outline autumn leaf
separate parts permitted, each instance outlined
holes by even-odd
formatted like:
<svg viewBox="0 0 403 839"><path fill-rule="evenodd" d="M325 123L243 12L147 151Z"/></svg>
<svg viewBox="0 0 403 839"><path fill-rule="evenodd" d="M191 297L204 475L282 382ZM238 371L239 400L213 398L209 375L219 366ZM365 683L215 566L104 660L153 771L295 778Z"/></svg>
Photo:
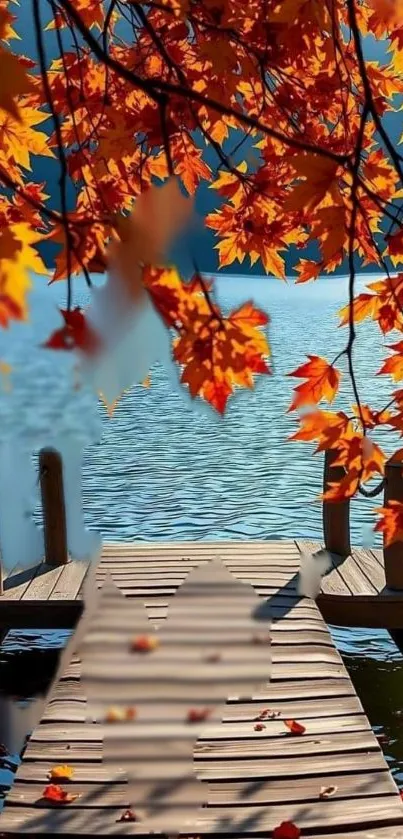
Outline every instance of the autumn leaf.
<svg viewBox="0 0 403 839"><path fill-rule="evenodd" d="M51 768L49 774L49 778L51 781L58 780L72 780L74 773L74 771L72 767L68 765L56 765Z"/></svg>
<svg viewBox="0 0 403 839"><path fill-rule="evenodd" d="M117 820L119 822L134 822L138 821L138 818L135 813L132 809L126 809Z"/></svg>
<svg viewBox="0 0 403 839"><path fill-rule="evenodd" d="M102 346L102 341L94 329L89 325L83 312L78 306L75 309L70 311L61 309L60 312L64 321L64 326L59 329L55 330L42 346L55 350L71 351L78 349L86 355L93 355L98 353Z"/></svg>
<svg viewBox="0 0 403 839"><path fill-rule="evenodd" d="M27 101L21 99L19 110L19 120L6 111L0 111L0 150L8 159L11 165L16 164L29 171L31 170L31 155L38 155L54 158L54 153L50 147L48 135L44 132L37 130L35 127L48 119L48 114L41 111L29 105Z"/></svg>
<svg viewBox="0 0 403 839"><path fill-rule="evenodd" d="M111 706L107 711L105 717L105 722L110 723L132 721L136 720L137 713L136 708L133 707L123 708L119 706Z"/></svg>
<svg viewBox="0 0 403 839"><path fill-rule="evenodd" d="M378 372L377 375L390 375L395 382L400 381L403 377L403 340L401 341L389 346L388 348L393 350L395 354L391 357L387 358Z"/></svg>
<svg viewBox="0 0 403 839"><path fill-rule="evenodd" d="M256 719L258 721L266 719L274 719L282 714L281 713L280 711L276 711L268 708L264 708L259 714Z"/></svg>
<svg viewBox="0 0 403 839"><path fill-rule="evenodd" d="M336 175L340 165L333 160L325 157L320 158L316 155L301 154L293 157L292 164L298 178L305 178L301 182L294 186L284 205L285 211L303 209L307 211L314 209L328 194L336 205L340 202L340 193Z"/></svg>
<svg viewBox="0 0 403 839"><path fill-rule="evenodd" d="M308 380L295 388L295 394L291 405L288 411L292 411L303 406L316 404L323 399L329 402L332 402L338 390L341 376L340 372L324 359L317 356L309 355L309 361L298 368L292 373L287 375L302 378L306 378Z"/></svg>
<svg viewBox="0 0 403 839"><path fill-rule="evenodd" d="M157 636L146 635L142 635L133 639L130 646L133 652L147 653L153 651L159 646L160 640Z"/></svg>
<svg viewBox="0 0 403 839"><path fill-rule="evenodd" d="M327 786L322 786L320 790L319 797L320 799L325 800L335 795L338 789L338 787L334 785L331 785Z"/></svg>
<svg viewBox="0 0 403 839"><path fill-rule="evenodd" d="M266 727L263 723L259 722L257 722L256 724L255 722L254 729L256 731L261 731L265 729Z"/></svg>
<svg viewBox="0 0 403 839"><path fill-rule="evenodd" d="M193 708L188 711L186 719L188 723L194 723L201 722L205 721L208 717L210 713L210 708L203 708L199 709L197 708Z"/></svg>
<svg viewBox="0 0 403 839"><path fill-rule="evenodd" d="M47 271L35 247L42 237L34 232L27 223L18 223L0 229L0 325L5 329L9 324L10 320L24 320L27 316L27 294L32 285L31 272L46 275Z"/></svg>
<svg viewBox="0 0 403 839"><path fill-rule="evenodd" d="M65 790L59 785L51 784L46 786L42 794L42 800L45 800L54 804L68 804L73 802L80 796L71 794Z"/></svg>
<svg viewBox="0 0 403 839"><path fill-rule="evenodd" d="M304 734L306 730L305 726L294 720L288 719L283 721L285 725L293 735L297 735L299 736Z"/></svg>
<svg viewBox="0 0 403 839"><path fill-rule="evenodd" d="M403 542L403 502L390 499L386 506L376 510L380 517L379 521L375 525L375 531L383 533L384 543L386 547L396 542Z"/></svg>
<svg viewBox="0 0 403 839"><path fill-rule="evenodd" d="M17 56L13 54L7 49L0 45L0 108L8 112L16 121L21 121L20 111L18 103L18 98L32 89L32 84L24 66ZM0 9L0 38L3 31L4 33L7 14L6 9Z"/></svg>
<svg viewBox="0 0 403 839"><path fill-rule="evenodd" d="M301 831L293 822L289 821L284 821L278 826L273 830L273 839L300 839L301 835Z"/></svg>

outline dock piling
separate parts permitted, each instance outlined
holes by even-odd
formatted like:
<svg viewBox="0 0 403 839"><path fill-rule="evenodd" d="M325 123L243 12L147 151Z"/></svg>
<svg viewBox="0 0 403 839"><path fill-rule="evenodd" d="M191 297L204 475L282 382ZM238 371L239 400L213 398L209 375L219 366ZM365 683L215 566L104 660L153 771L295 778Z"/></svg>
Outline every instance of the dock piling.
<svg viewBox="0 0 403 839"><path fill-rule="evenodd" d="M350 504L348 499L341 502L323 502L323 527L325 547L331 553L337 554L341 556L349 556L351 552L350 537ZM323 487L325 492L331 483L340 481L344 477L345 471L342 466L335 466L334 462L337 458L338 452L334 450L330 449L325 451Z"/></svg>
<svg viewBox="0 0 403 839"><path fill-rule="evenodd" d="M384 543L383 547L385 574L387 587L394 590L403 590L403 544L399 541L386 546L384 537ZM403 465L401 461L391 459L386 463L385 470L384 506L391 500L403 502Z"/></svg>
<svg viewBox="0 0 403 839"><path fill-rule="evenodd" d="M48 565L59 566L66 564L68 560L66 524L63 482L63 472L61 455L54 449L46 448L40 451L39 458L40 481L43 513L45 544L45 560Z"/></svg>

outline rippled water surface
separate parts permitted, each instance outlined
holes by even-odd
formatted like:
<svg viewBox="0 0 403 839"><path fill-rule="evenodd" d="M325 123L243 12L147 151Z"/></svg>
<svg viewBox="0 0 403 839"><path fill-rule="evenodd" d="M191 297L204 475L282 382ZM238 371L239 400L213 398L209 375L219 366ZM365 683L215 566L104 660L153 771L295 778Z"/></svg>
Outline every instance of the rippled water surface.
<svg viewBox="0 0 403 839"><path fill-rule="evenodd" d="M223 419L206 407L191 404L177 392L163 369L151 370L152 386L149 390L137 387L123 397L111 421L103 411L103 439L86 450L83 481L86 518L90 527L101 530L105 541L151 540L276 539L290 537L322 538L321 505L317 498L321 488L323 464L321 455L313 456L313 446L286 440L297 428L295 415L286 412L296 380L285 376L303 361L306 354L323 355L332 360L347 342L347 330L338 328L337 311L347 298L346 278L323 278L318 283L302 287L267 279L223 277L217 284L218 299L226 307L234 306L249 297L270 312L271 321L269 333L273 356L273 376L260 379L254 392L237 394ZM398 780L403 776L402 657L385 631L335 629L333 633L376 734L384 734L382 747ZM363 324L358 330L354 359L359 378L360 398L379 409L387 403L390 390L387 377L376 377L385 342L374 325ZM6 641L0 666L5 676L10 663L30 649L42 651L64 643L63 633L37 633L12 633ZM351 517L352 543L368 545L379 544L372 531L374 501L360 497L352 503ZM337 406L346 408L354 402L346 374ZM391 452L394 442L388 439L385 448ZM21 685L14 686L16 696L22 691ZM41 306L41 291L34 305Z"/></svg>

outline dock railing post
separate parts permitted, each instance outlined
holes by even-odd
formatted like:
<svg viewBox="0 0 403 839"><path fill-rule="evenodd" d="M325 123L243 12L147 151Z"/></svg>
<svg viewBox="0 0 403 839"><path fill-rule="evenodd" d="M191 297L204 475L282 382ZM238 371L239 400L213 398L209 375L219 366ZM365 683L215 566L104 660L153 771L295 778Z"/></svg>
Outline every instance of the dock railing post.
<svg viewBox="0 0 403 839"><path fill-rule="evenodd" d="M341 502L323 502L323 527L325 547L330 553L334 553L343 556L347 556L351 553L350 536L350 506L349 499ZM343 467L333 465L339 453L336 450L329 449L325 451L324 472L324 477L323 481L324 491L328 488L330 483L340 481L344 476L345 472Z"/></svg>
<svg viewBox="0 0 403 839"><path fill-rule="evenodd" d="M383 551L386 582L387 587L396 590L403 590L403 543L398 541L386 546L384 537ZM403 462L396 460L395 462L392 457L385 465L385 474L384 507L391 500L403 502Z"/></svg>
<svg viewBox="0 0 403 839"><path fill-rule="evenodd" d="M39 458L39 469L44 527L45 549L45 560L48 565L59 566L68 563L66 522L64 496L62 460L60 455L55 449L45 448L40 451Z"/></svg>

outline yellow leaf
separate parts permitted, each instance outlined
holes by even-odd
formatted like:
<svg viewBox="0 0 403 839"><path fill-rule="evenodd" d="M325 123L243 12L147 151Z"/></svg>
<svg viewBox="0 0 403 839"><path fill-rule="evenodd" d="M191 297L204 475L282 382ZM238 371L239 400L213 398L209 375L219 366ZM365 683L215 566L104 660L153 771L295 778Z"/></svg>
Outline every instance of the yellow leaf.
<svg viewBox="0 0 403 839"><path fill-rule="evenodd" d="M74 772L73 768L68 765L57 765L52 767L49 773L49 779L53 781L54 780L58 780L62 779L66 780L70 780L73 778Z"/></svg>
<svg viewBox="0 0 403 839"><path fill-rule="evenodd" d="M5 111L0 111L0 151L4 151L7 157L27 169L31 170L30 159L30 154L54 157L54 153L49 146L49 139L47 133L35 130L35 126L43 122L49 118L47 114L40 111L23 103L20 108L20 122Z"/></svg>
<svg viewBox="0 0 403 839"><path fill-rule="evenodd" d="M10 319L23 320L27 318L27 310L26 295L32 284L30 273L48 274L47 269L34 246L41 238L27 223L18 223L4 228L0 230L0 326L7 327Z"/></svg>

